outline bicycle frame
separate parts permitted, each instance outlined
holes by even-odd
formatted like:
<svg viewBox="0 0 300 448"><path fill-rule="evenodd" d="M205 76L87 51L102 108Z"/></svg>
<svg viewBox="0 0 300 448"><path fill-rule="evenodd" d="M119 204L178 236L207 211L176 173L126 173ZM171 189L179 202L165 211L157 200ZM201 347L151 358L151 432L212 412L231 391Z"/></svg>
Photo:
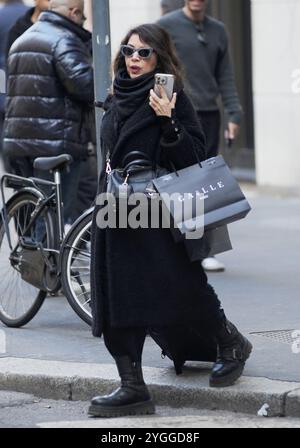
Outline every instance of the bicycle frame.
<svg viewBox="0 0 300 448"><path fill-rule="evenodd" d="M56 220L55 225L58 230L59 240L58 248L60 246L64 238L63 204L62 200L61 183L61 175L59 170L54 170L54 182L49 181L42 179L33 177L27 178L11 174L4 174L1 179L1 192L3 207L1 211L1 215L8 241L10 249L13 250L10 235L8 224L5 193L4 190L5 187L17 189L17 190L32 191L38 194L39 198L36 206L24 231L24 234L30 230L49 203L54 202L56 211ZM48 196L37 186L39 185L49 186L55 191Z"/></svg>
<svg viewBox="0 0 300 448"><path fill-rule="evenodd" d="M61 191L61 170L54 170L54 181L51 181L33 177L26 178L12 174L4 174L0 180L0 186L3 205L0 211L3 224L1 235L6 234L6 250L3 256L8 257L8 262L19 274L22 280L40 290L33 303L33 307L25 310L23 302L19 315L1 313L1 320L7 325L16 327L26 324L38 311L48 293L57 293L58 289L66 288L66 297L71 306L81 319L90 324L90 313L84 308L90 300L89 284L86 272L89 267L90 246L81 247L81 243L90 242L90 234L86 234L86 226L90 227L90 223L93 207L85 211L72 225L66 238L64 234L63 205ZM79 256L83 255L87 257L82 268ZM6 188L15 189L14 194L8 193ZM76 280L74 288L72 274ZM18 302L16 300L15 309L17 309ZM81 306L83 298L85 303ZM77 254L74 258L73 253Z"/></svg>

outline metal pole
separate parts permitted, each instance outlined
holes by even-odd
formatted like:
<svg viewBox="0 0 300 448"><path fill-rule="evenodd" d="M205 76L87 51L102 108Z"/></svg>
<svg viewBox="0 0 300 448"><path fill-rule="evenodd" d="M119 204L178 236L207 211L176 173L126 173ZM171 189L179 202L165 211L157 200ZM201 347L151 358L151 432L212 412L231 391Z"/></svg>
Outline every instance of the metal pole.
<svg viewBox="0 0 300 448"><path fill-rule="evenodd" d="M111 50L110 27L110 21L109 0L92 0L93 24L93 51L94 73L95 102L99 104L103 103L109 91L111 84L111 77L110 73L111 61ZM100 173L103 163L101 155L100 135L101 127L101 123L103 115L103 110L97 107L96 108L97 155L98 161L98 169Z"/></svg>

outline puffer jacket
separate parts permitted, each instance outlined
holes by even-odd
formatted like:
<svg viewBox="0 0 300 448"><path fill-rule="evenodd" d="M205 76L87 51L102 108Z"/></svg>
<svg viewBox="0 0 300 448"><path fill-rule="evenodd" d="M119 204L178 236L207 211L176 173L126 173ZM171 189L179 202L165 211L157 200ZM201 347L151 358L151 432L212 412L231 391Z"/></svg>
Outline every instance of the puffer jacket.
<svg viewBox="0 0 300 448"><path fill-rule="evenodd" d="M9 52L6 112L4 127L4 155L9 158L28 157L32 159L39 156L53 156L68 152L76 159L85 158L87 151L87 144L90 138L86 117L86 112L93 103L94 97L92 60L90 46L91 34L64 16L51 11L42 13L39 20L14 42Z"/></svg>

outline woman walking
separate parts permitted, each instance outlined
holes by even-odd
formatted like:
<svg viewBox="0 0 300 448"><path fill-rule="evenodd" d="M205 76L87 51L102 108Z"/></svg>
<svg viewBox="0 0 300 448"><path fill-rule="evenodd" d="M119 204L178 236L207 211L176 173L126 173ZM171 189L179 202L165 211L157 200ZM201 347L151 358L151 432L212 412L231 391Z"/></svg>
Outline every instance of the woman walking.
<svg viewBox="0 0 300 448"><path fill-rule="evenodd" d="M98 228L96 222L99 207L95 208L92 235L92 259L91 278L93 325L93 335L98 337L103 334L105 345L115 360L121 380L121 385L113 394L93 398L89 411L92 416L111 417L154 413L154 405L143 379L141 363L143 347L148 328L155 327L193 326L209 333L216 338L218 353L210 378L210 385L217 387L229 386L239 378L252 348L251 344L226 318L217 295L207 281L207 277L200 262L190 263L183 244L175 244L169 229L163 228L136 229L128 228ZM103 158L109 154L111 169L122 167L122 159L132 151L141 151L159 166L168 168L170 163L178 170L197 163L197 155L200 160L205 160L205 139L196 114L183 89L181 67L168 34L154 23L133 28L124 39L114 63L114 75L113 93L106 102L101 134ZM170 101L162 89L159 97L154 91L154 77L157 72L175 75L175 93ZM99 193L106 191L106 175L104 167L99 180Z"/></svg>

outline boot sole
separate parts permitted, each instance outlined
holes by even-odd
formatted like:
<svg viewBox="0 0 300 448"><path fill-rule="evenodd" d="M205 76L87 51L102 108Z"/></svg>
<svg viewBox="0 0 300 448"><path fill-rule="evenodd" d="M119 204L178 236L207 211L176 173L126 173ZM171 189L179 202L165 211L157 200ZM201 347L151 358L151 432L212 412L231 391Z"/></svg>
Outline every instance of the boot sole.
<svg viewBox="0 0 300 448"><path fill-rule="evenodd" d="M116 406L112 407L104 406L91 405L88 410L88 414L95 417L110 418L126 416L135 415L150 415L155 413L155 406L151 399L145 402L136 403L129 405L124 406L124 405L118 407Z"/></svg>
<svg viewBox="0 0 300 448"><path fill-rule="evenodd" d="M245 366L245 362L249 357L252 351L253 346L246 338L246 342L244 348L244 356L245 354L244 360L239 369L237 369L230 374L225 377L221 378L218 378L210 379L209 385L212 387L227 387L233 385L236 381L242 374Z"/></svg>

